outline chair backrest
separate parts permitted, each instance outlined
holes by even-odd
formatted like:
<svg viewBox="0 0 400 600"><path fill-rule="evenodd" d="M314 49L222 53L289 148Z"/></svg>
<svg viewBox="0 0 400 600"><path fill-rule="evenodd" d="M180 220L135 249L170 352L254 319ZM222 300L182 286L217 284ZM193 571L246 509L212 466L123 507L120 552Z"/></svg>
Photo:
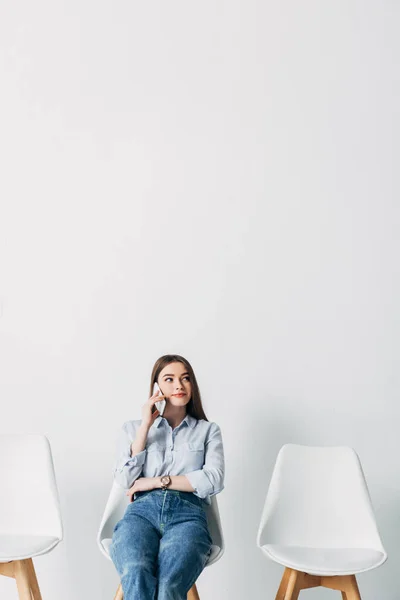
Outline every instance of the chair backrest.
<svg viewBox="0 0 400 600"><path fill-rule="evenodd" d="M97 538L97 542L102 553L108 558L110 558L108 550L116 523L122 518L128 505L129 499L126 495L126 490L120 486L114 481L111 489L98 532ZM206 565L209 566L218 560L222 555L224 551L224 543L219 511L216 496L211 496L211 505L206 507L206 511L209 531L213 544L212 552Z"/></svg>
<svg viewBox="0 0 400 600"><path fill-rule="evenodd" d="M60 508L50 444L46 436L33 434L0 434L0 534L14 534L53 536L61 540L63 536Z"/></svg>
<svg viewBox="0 0 400 600"><path fill-rule="evenodd" d="M345 446L333 447L316 447L291 444L286 444L281 448L276 461L265 503L257 537L258 547L268 544L332 548L339 547L368 548L380 551L386 556L378 531L367 486L359 458L354 449Z"/></svg>

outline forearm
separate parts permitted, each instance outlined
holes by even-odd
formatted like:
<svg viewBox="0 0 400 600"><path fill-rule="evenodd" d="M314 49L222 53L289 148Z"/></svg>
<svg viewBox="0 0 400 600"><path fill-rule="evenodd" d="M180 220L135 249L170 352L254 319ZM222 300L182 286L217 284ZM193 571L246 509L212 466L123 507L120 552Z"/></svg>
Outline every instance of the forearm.
<svg viewBox="0 0 400 600"><path fill-rule="evenodd" d="M131 445L131 456L133 457L141 452L145 449L149 428L146 426L141 425L138 430L135 439Z"/></svg>
<svg viewBox="0 0 400 600"><path fill-rule="evenodd" d="M126 495L132 500L134 494L138 492L149 491L156 489L161 489L161 477L153 477L145 478L147 477L140 478L136 479L131 488L127 491ZM170 476L171 482L167 489L189 492L193 492L194 490L186 476Z"/></svg>

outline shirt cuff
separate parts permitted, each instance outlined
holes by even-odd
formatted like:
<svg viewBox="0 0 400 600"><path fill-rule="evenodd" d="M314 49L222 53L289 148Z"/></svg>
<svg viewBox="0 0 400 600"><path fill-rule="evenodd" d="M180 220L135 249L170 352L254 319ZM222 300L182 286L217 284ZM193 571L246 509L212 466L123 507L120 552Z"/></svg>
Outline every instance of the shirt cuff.
<svg viewBox="0 0 400 600"><path fill-rule="evenodd" d="M146 455L146 450L144 450L132 457L127 454L123 457L121 465L118 470L122 471L123 470L125 466L129 465L129 467L142 467L145 461Z"/></svg>
<svg viewBox="0 0 400 600"><path fill-rule="evenodd" d="M213 486L210 482L206 474L203 469L186 473L185 475L194 489L195 490L195 494L201 498L205 498L213 493Z"/></svg>

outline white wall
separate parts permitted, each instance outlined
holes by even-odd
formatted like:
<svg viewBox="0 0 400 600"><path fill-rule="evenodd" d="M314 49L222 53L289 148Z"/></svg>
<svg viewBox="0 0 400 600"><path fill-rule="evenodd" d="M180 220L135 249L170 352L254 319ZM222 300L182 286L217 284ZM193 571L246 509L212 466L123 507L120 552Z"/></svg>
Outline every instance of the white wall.
<svg viewBox="0 0 400 600"><path fill-rule="evenodd" d="M111 481L116 435L124 420L138 417L147 395L152 364L162 353L175 352L188 357L196 371L208 416L222 426L227 461L226 488L218 498L227 542L224 558L202 574L198 584L202 599L274 598L282 569L262 556L254 540L276 453L285 442L354 445L362 460L389 560L382 568L358 577L363 600L398 600L400 474L399 469L399 250L399 111L399 4L388 1L298 1L109 2L89 0L2 1L0 9L0 196L0 306L1 411L0 432L43 432L52 441L66 536L56 551L35 561L44 598L111 600L117 584L115 568L98 553L95 537ZM0 593L16 599L15 583L2 577ZM332 590L309 590L307 598L333 599Z"/></svg>

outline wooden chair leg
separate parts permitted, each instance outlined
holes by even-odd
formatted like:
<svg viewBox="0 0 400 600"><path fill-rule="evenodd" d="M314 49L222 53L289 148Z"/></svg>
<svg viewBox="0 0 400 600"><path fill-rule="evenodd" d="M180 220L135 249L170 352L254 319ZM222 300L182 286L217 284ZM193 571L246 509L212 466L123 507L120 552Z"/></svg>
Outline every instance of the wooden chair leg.
<svg viewBox="0 0 400 600"><path fill-rule="evenodd" d="M123 600L123 594L122 585L120 584L117 590L114 600Z"/></svg>
<svg viewBox="0 0 400 600"><path fill-rule="evenodd" d="M297 600L300 591L299 584L300 572L290 568L290 571L286 591L284 595L284 600Z"/></svg>
<svg viewBox="0 0 400 600"><path fill-rule="evenodd" d="M14 568L15 576L19 598L19 600L32 600L31 591L29 572L27 560L19 560L14 562Z"/></svg>
<svg viewBox="0 0 400 600"><path fill-rule="evenodd" d="M15 579L16 581L19 598L21 600L42 600L42 598L39 587L32 559L26 559L18 561L11 561L7 563L0 563L0 575L5 575Z"/></svg>
<svg viewBox="0 0 400 600"><path fill-rule="evenodd" d="M276 596L275 600L298 600L299 594L301 589L309 587L314 587L314 584L310 584L310 582L305 582L306 574L286 567Z"/></svg>
<svg viewBox="0 0 400 600"><path fill-rule="evenodd" d="M25 562L27 563L27 567L28 571L30 587L31 587L32 600L42 600L42 598L35 571L32 559L27 559Z"/></svg>
<svg viewBox="0 0 400 600"><path fill-rule="evenodd" d="M310 588L320 586L335 590L340 591L342 595L342 600L361 600L359 589L355 575L339 576L317 576L287 568L286 567L275 599L276 600L298 600L300 591Z"/></svg>
<svg viewBox="0 0 400 600"><path fill-rule="evenodd" d="M287 568L285 568L275 600L284 600L288 584L291 571L291 569Z"/></svg>
<svg viewBox="0 0 400 600"><path fill-rule="evenodd" d="M356 578L353 574L352 576L349 576L349 579L348 584L345 590L344 591L346 598L346 600L361 600L361 598ZM342 592L342 596L343 598L343 594Z"/></svg>
<svg viewBox="0 0 400 600"><path fill-rule="evenodd" d="M321 585L328 588L341 591L342 595L342 600L361 600L360 592L359 591L357 581L355 575L348 575L346 576L333 576L329 577L327 576L321 577Z"/></svg>
<svg viewBox="0 0 400 600"><path fill-rule="evenodd" d="M0 563L0 575L3 575L15 579L15 575L14 562L12 561L5 563Z"/></svg>
<svg viewBox="0 0 400 600"><path fill-rule="evenodd" d="M196 584L194 584L187 594L187 600L200 600L200 598L197 589Z"/></svg>

